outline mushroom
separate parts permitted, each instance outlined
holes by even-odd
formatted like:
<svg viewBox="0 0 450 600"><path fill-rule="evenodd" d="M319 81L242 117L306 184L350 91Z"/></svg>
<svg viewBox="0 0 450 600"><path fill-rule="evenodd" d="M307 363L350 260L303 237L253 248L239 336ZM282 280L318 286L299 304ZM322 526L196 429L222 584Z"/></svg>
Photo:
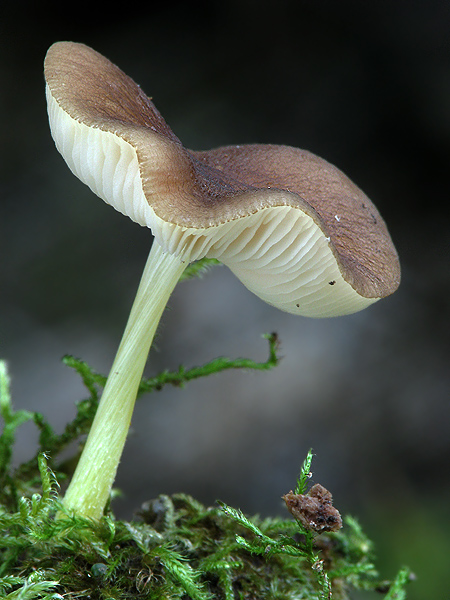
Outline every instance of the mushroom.
<svg viewBox="0 0 450 600"><path fill-rule="evenodd" d="M248 289L266 302L290 313L312 317L328 317L353 313L394 292L400 283L400 268L397 254L382 217L367 196L336 167L307 151L286 146L264 145L229 146L201 152L186 149L139 86L106 58L81 43L59 42L49 48L45 61L46 94L51 132L57 148L74 174L106 202L136 222L151 229L154 239L133 307L80 461L64 498L66 507L86 516L100 518L108 498L125 441L138 388L155 330L167 301L186 265L203 257L215 258L229 267Z"/></svg>

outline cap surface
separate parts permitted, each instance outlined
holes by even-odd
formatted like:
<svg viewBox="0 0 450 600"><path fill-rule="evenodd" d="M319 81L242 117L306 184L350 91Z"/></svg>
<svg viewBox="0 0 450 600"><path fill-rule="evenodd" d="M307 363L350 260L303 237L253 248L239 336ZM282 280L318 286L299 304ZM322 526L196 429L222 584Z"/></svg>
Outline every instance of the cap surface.
<svg viewBox="0 0 450 600"><path fill-rule="evenodd" d="M203 152L186 150L139 86L106 58L84 45L60 41L49 49L44 63L50 125L57 147L73 172L104 200L140 224L150 227L158 242L169 252L178 254L188 262L208 255L217 258L230 267L246 286L266 301L286 311L311 316L330 316L353 312L395 291L400 281L400 268L397 254L382 217L367 196L336 167L309 152L288 146L258 145L229 146Z"/></svg>

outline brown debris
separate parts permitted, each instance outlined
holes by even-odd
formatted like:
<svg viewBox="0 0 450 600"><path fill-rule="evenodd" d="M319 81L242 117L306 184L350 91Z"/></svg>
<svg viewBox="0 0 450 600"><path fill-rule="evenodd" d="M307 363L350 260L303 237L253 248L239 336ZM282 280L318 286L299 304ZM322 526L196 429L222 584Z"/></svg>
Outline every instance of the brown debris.
<svg viewBox="0 0 450 600"><path fill-rule="evenodd" d="M338 531L342 526L342 520L339 511L332 504L332 495L326 488L319 484L314 484L307 494L295 494L291 491L282 497L285 501L289 512L307 529L312 530L318 533L334 531Z"/></svg>

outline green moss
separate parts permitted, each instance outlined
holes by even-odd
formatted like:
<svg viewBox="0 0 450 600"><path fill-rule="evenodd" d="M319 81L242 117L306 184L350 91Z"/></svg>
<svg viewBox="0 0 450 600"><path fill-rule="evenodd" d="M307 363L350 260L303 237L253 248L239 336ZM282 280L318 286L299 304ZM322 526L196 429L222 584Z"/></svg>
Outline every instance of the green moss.
<svg viewBox="0 0 450 600"><path fill-rule="evenodd" d="M111 513L97 522L65 514L58 499L56 481L48 469L45 458L40 456L43 492L28 498L20 498L18 512L11 512L2 506L0 518L1 539L0 544L0 588L8 598L58 598L125 599L129 598L203 600L214 598L227 600L259 598L336 598L345 599L353 589L377 590L382 585L388 592L387 598L400 598L408 575L407 571L392 585L380 581L372 562L371 545L355 520L347 518L344 531L314 537L293 520L249 518L229 506L206 507L187 495L162 496L143 505L135 522L117 521Z"/></svg>
<svg viewBox="0 0 450 600"><path fill-rule="evenodd" d="M110 509L98 522L68 513L60 502L58 482L70 476L70 461L59 462L60 453L89 430L105 378L95 372L84 362L68 357L64 361L81 375L90 396L78 404L77 415L61 434L56 434L41 414L12 409L6 365L0 361L0 410L3 426L0 442L0 596L12 600L89 598L93 600L131 599L210 600L317 599L321 598L348 599L353 590L366 590L383 594L390 600L405 598L405 586L409 579L409 570L403 569L392 583L381 580L373 564L372 546L355 519L346 517L344 528L335 533L317 534L294 519L247 517L241 511L225 505L206 507L188 495L162 496L143 505L134 521L117 520ZM153 392L168 384L182 385L192 379L230 368L270 369L277 364L277 337L269 335L269 359L262 364L246 359L217 359L203 366L164 373L141 383L141 392ZM32 419L40 431L39 447L35 458L13 470L10 465L16 429ZM295 488L297 494L305 494L313 455L311 451L306 458Z"/></svg>

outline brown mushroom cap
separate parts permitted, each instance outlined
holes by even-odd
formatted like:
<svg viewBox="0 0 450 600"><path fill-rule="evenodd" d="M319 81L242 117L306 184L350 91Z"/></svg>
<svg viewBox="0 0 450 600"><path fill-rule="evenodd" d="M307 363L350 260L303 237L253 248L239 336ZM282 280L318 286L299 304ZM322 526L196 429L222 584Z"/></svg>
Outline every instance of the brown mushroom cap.
<svg viewBox="0 0 450 600"><path fill-rule="evenodd" d="M395 291L400 283L400 268L397 254L384 222L373 203L337 168L309 152L288 146L260 145L229 146L203 152L187 150L171 130L153 104L136 83L108 60L85 45L60 41L49 49L45 62L49 118L56 145L73 172L105 201L137 222L151 228L156 239L168 252L177 254L188 262L207 256L218 258L232 270L247 287L269 303L289 312L311 316L331 316L354 312Z"/></svg>

